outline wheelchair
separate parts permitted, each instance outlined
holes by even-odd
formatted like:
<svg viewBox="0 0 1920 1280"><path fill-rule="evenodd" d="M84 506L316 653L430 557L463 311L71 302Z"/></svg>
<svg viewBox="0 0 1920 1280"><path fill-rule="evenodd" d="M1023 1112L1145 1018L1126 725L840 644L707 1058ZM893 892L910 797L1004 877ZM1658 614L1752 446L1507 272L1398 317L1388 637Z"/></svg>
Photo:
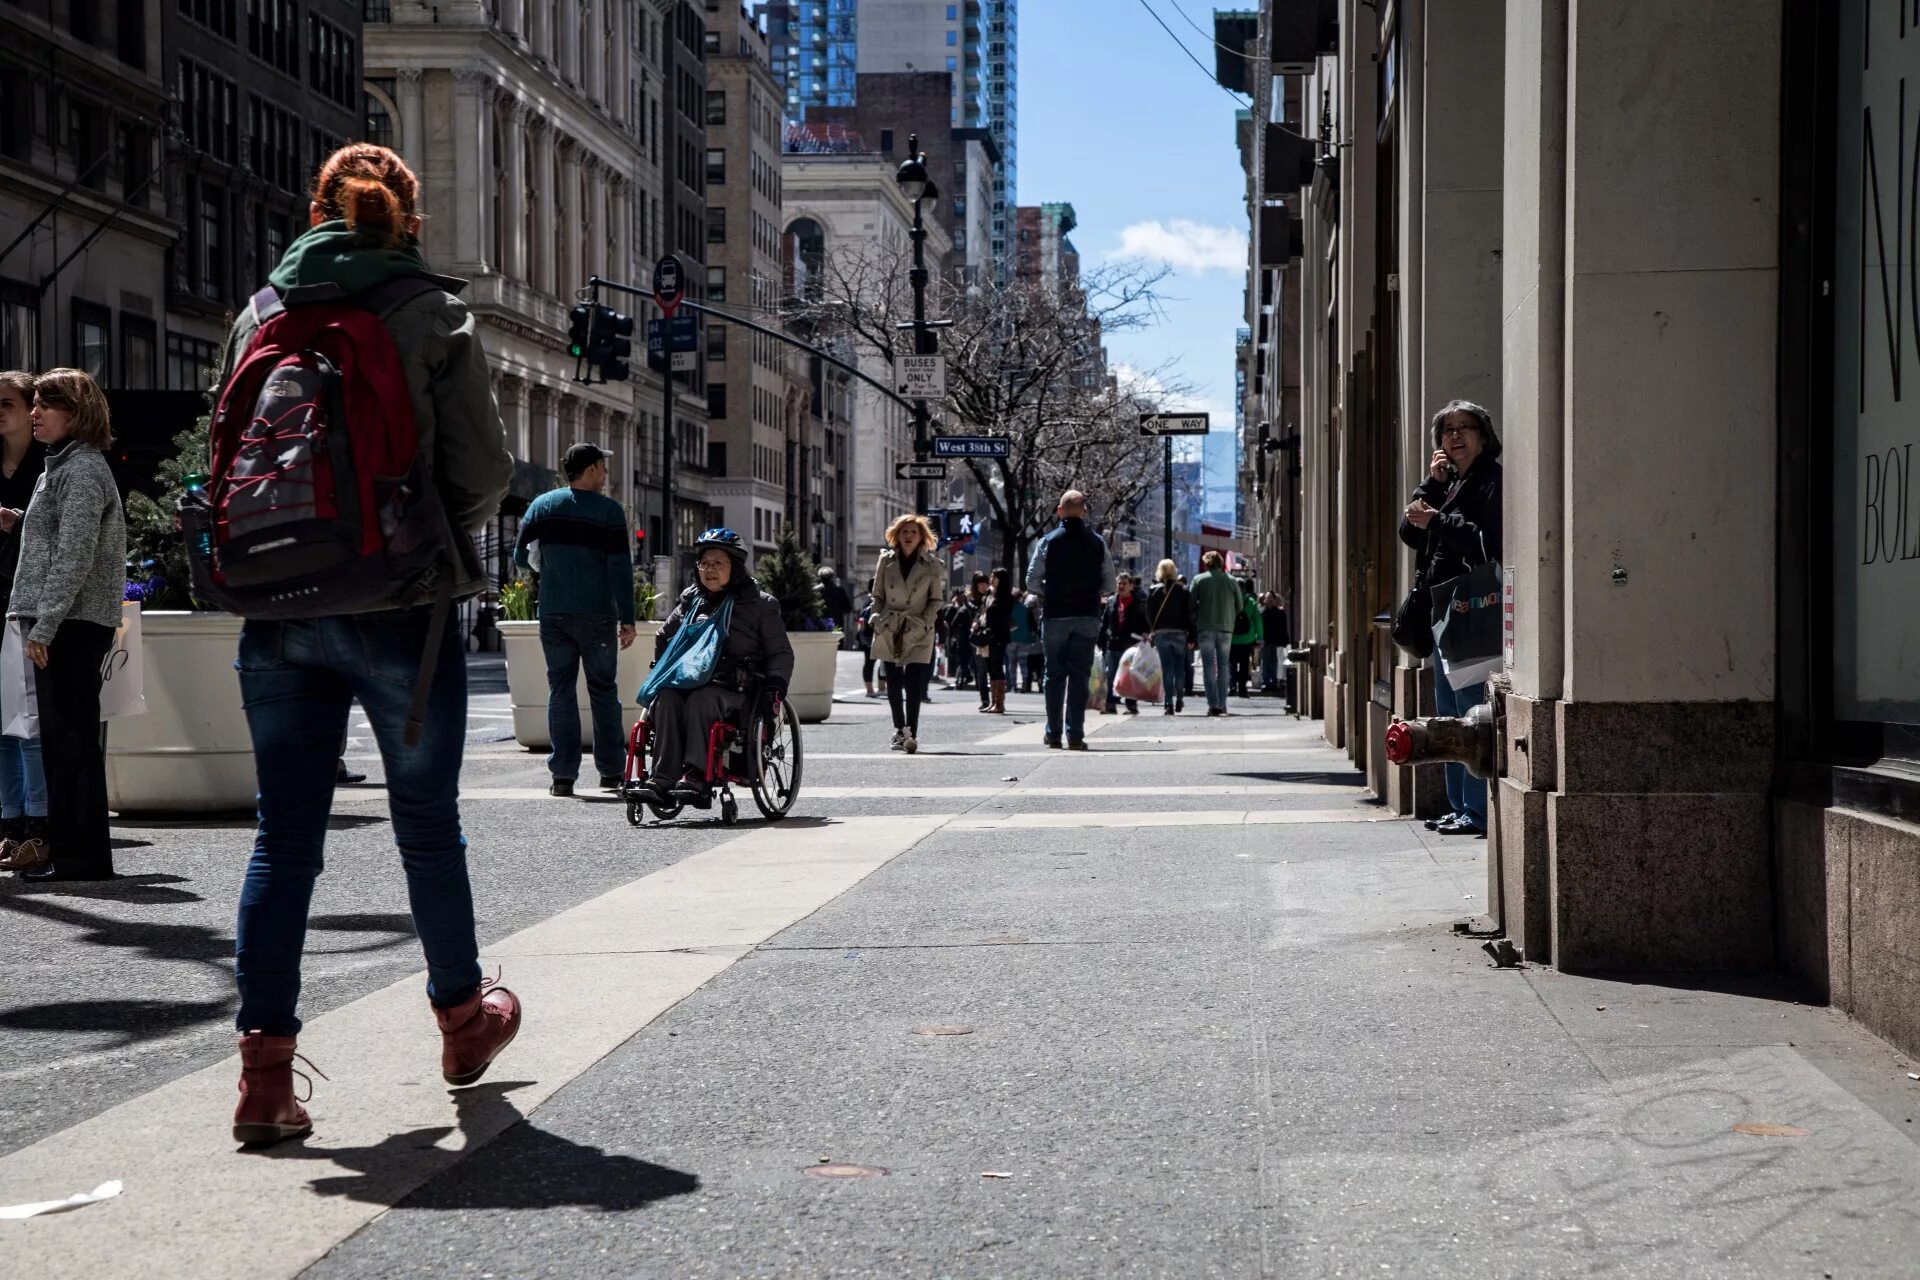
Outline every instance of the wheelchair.
<svg viewBox="0 0 1920 1280"><path fill-rule="evenodd" d="M649 811L659 822L675 819L688 807L709 811L718 799L721 823L730 826L738 821L739 806L733 790L736 783L747 786L760 813L770 822L787 817L797 798L802 774L803 750L798 719L790 699L781 699L778 717L771 713L774 699L754 673L741 672L742 707L724 715L708 728L704 796L689 800L674 796L658 801L641 788L654 762L649 708L642 711L630 734L622 788L628 823L638 828Z"/></svg>

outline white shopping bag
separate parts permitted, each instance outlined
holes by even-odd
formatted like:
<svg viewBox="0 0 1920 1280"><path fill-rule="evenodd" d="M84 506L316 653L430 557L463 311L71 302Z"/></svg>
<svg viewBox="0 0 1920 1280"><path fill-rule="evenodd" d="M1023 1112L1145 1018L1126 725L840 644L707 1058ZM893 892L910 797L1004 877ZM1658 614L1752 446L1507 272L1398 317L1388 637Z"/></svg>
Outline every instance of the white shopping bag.
<svg viewBox="0 0 1920 1280"><path fill-rule="evenodd" d="M113 646L102 661L100 703L102 720L142 714L147 710L143 687L144 669L141 624L141 605L137 602L123 602L121 621L116 631Z"/></svg>
<svg viewBox="0 0 1920 1280"><path fill-rule="evenodd" d="M1472 659L1456 662L1436 653L1443 676L1451 689L1459 690L1483 683L1504 667L1504 654L1497 653L1489 657Z"/></svg>
<svg viewBox="0 0 1920 1280"><path fill-rule="evenodd" d="M33 739L40 737L37 710L37 686L32 665L25 655L25 633L21 622L16 619L6 621L4 636L0 641L0 735Z"/></svg>

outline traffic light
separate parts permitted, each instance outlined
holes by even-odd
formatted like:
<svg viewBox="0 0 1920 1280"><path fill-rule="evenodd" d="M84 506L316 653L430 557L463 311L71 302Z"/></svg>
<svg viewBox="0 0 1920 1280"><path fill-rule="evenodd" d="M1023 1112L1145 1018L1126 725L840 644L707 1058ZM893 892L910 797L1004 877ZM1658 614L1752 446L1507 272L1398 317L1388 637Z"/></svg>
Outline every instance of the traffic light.
<svg viewBox="0 0 1920 1280"><path fill-rule="evenodd" d="M602 305L597 311L592 327L592 339L586 355L598 367L601 378L606 381L624 381L630 377L629 357L632 349L631 336L634 331L634 319Z"/></svg>
<svg viewBox="0 0 1920 1280"><path fill-rule="evenodd" d="M569 313L569 354L577 360L586 357L594 308L583 303L572 307Z"/></svg>

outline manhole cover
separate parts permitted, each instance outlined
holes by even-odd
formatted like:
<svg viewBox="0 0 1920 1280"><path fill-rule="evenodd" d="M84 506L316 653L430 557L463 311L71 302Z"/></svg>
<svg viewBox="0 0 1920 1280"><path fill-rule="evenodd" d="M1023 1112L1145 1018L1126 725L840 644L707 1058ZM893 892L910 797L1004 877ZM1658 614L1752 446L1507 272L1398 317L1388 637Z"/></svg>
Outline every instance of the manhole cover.
<svg viewBox="0 0 1920 1280"><path fill-rule="evenodd" d="M961 1036L973 1034L974 1029L966 1026L926 1026L913 1029L913 1033L922 1036Z"/></svg>
<svg viewBox="0 0 1920 1280"><path fill-rule="evenodd" d="M802 1170L806 1175L819 1178L840 1179L869 1178L884 1175L887 1171L881 1167L834 1163L825 1163L806 1167Z"/></svg>
<svg viewBox="0 0 1920 1280"><path fill-rule="evenodd" d="M1811 1131L1805 1128L1786 1124L1748 1122L1733 1125L1735 1132L1751 1136L1774 1137L1795 1137L1808 1136Z"/></svg>

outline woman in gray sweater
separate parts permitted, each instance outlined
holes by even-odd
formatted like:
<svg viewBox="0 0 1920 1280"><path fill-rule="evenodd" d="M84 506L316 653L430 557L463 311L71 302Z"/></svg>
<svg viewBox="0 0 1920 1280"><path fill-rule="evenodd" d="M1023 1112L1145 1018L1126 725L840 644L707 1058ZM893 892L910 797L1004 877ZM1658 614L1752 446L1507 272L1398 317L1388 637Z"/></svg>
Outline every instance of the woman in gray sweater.
<svg viewBox="0 0 1920 1280"><path fill-rule="evenodd" d="M101 670L119 625L125 581L126 535L120 493L102 451L112 444L108 406L103 392L85 372L61 367L40 375L35 382L32 416L34 437L48 448L45 469L25 514L17 572L6 616L23 621L26 655L34 666L43 757L48 786L48 840L52 862L22 874L31 880L92 880L113 878L100 721Z"/></svg>

